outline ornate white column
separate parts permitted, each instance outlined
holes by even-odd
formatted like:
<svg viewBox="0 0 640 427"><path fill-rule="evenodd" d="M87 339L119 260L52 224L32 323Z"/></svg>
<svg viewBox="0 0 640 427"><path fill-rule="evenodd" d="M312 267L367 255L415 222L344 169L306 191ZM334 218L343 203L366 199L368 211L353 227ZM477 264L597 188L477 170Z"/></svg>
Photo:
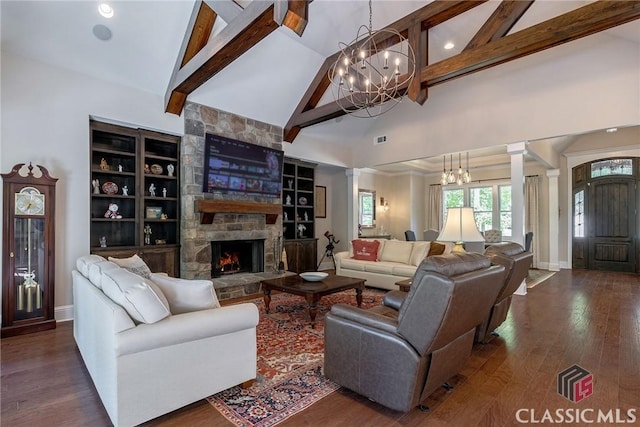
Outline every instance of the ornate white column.
<svg viewBox="0 0 640 427"><path fill-rule="evenodd" d="M548 214L549 232L548 236L549 246L548 252L549 256L548 270L552 271L559 271L558 239L559 237L559 204L558 179L560 172L559 168L545 171L548 178L548 198L549 209Z"/></svg>
<svg viewBox="0 0 640 427"><path fill-rule="evenodd" d="M358 196L360 169L347 169L345 172L347 176L347 240L349 242L358 237L358 214L359 209Z"/></svg>
<svg viewBox="0 0 640 427"><path fill-rule="evenodd" d="M524 204L524 155L526 152L526 142L518 142L507 145L507 151L510 155L511 165L511 199L512 233L511 240L524 246L524 236L525 230L524 215L525 211ZM527 292L525 280L514 293L525 296Z"/></svg>

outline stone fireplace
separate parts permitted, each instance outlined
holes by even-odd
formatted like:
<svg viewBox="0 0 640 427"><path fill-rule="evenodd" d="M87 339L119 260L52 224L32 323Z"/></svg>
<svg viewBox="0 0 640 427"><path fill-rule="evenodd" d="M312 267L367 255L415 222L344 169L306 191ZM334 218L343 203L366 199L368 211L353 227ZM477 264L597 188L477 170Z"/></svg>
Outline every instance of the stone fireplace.
<svg viewBox="0 0 640 427"><path fill-rule="evenodd" d="M257 273L264 272L264 240L260 239L252 239L248 240L238 240L216 241L211 241L212 259L212 277L218 277L225 276L230 274L247 273Z"/></svg>
<svg viewBox="0 0 640 427"><path fill-rule="evenodd" d="M257 254L262 273L244 271L233 274L225 274L213 280L219 299L234 298L259 293L259 282L264 275L272 272L275 266L274 247L282 231L281 198L243 195L209 194L203 192L205 133L211 133L275 149L282 150L282 128L187 101L184 111L185 123L185 135L182 143L181 174L181 277L189 279L198 278L212 279L214 266L212 242L239 242L254 240L262 241L262 250ZM202 207L205 201L210 208L206 213ZM253 209L260 205L264 209Z"/></svg>

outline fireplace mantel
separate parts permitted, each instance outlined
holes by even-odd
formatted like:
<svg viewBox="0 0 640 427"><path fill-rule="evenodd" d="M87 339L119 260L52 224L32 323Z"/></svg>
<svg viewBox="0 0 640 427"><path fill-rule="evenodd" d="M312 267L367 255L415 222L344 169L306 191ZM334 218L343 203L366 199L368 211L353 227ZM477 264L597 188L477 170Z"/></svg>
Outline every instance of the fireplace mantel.
<svg viewBox="0 0 640 427"><path fill-rule="evenodd" d="M201 213L200 224L212 224L216 213L256 214L265 214L266 224L275 224L278 216L282 213L282 208L281 204L251 202L231 201L213 200L196 200L196 211Z"/></svg>

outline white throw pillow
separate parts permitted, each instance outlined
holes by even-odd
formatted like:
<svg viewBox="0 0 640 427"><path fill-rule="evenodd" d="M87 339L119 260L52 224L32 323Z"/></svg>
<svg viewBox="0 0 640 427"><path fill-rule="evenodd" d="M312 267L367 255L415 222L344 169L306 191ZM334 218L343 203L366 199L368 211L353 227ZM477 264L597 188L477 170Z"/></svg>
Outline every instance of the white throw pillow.
<svg viewBox="0 0 640 427"><path fill-rule="evenodd" d="M135 274L146 278L150 278L151 271L145 262L136 254L128 258L117 258L109 257L108 260L111 261Z"/></svg>
<svg viewBox="0 0 640 427"><path fill-rule="evenodd" d="M194 280L182 279L170 277L160 273L152 273L151 278L160 288L166 297L169 303L170 310L173 315L183 313L220 307L213 285L212 281L208 280Z"/></svg>
<svg viewBox="0 0 640 427"><path fill-rule="evenodd" d="M410 265L418 266L426 256L429 250L430 245L430 241L417 241L413 243L413 247L410 258Z"/></svg>
<svg viewBox="0 0 640 427"><path fill-rule="evenodd" d="M103 272L102 285L103 292L116 303L123 307L132 318L139 323L154 323L170 315L169 305L160 288L150 280L139 276L123 268L119 268Z"/></svg>
<svg viewBox="0 0 640 427"><path fill-rule="evenodd" d="M85 277L89 278L89 269L92 264L99 262L106 261L102 256L91 254L92 255L87 255L79 257L76 262L76 267L79 272Z"/></svg>
<svg viewBox="0 0 640 427"><path fill-rule="evenodd" d="M122 268L113 262L104 260L105 261L95 263L89 266L89 278L91 282L98 288L102 289L102 273L110 270Z"/></svg>
<svg viewBox="0 0 640 427"><path fill-rule="evenodd" d="M409 264L414 242L403 241L397 240L389 240L385 242L383 251L380 258L381 261L397 262L402 263Z"/></svg>

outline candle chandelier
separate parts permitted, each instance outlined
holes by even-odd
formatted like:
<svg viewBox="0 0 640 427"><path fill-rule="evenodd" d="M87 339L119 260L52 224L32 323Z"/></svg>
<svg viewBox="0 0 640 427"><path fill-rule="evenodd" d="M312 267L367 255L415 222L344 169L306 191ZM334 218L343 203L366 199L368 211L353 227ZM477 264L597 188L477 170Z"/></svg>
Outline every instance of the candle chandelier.
<svg viewBox="0 0 640 427"><path fill-rule="evenodd" d="M466 156L466 170L462 169L461 157L461 153L458 154L459 160L459 167L456 174L453 169L453 155L450 155L450 168L447 173L446 166L446 156L443 156L443 172L441 176L441 184L444 185L455 184L460 185L467 184L471 182L471 177L469 169L469 154L467 151Z"/></svg>
<svg viewBox="0 0 640 427"><path fill-rule="evenodd" d="M415 55L407 39L394 29L388 28L372 31L372 2L369 0L369 26L361 25L357 33L356 39L349 44L339 43L340 51L338 58L328 71L328 77L331 82L333 96L337 103L347 114L361 118L376 117L388 111L400 102L415 75Z"/></svg>

